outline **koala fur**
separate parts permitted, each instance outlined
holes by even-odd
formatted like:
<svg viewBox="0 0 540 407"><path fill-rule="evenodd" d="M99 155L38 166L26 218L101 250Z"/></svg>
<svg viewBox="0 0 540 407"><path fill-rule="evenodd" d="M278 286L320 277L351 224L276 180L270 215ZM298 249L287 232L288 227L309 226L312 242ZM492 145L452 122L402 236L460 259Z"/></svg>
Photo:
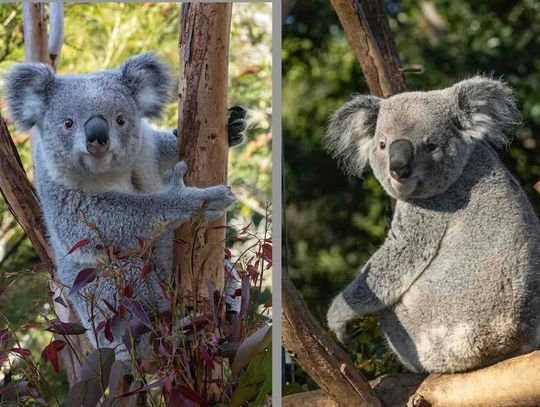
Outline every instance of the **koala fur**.
<svg viewBox="0 0 540 407"><path fill-rule="evenodd" d="M185 187L183 180L187 165L182 162L177 163L177 138L172 132L158 131L149 126L143 118L158 117L169 96L171 81L168 67L152 53L131 57L117 69L81 75L56 75L47 65L30 63L16 65L7 75L6 90L10 114L21 130L33 129L32 151L35 183L54 254L60 282L68 288L72 287L77 273L86 268L96 268L104 254L95 247L103 242L82 222L79 213L84 213L87 219L95 224L111 246L118 248L135 247L137 237L148 238L157 225L169 225L168 231L159 238L154 253L156 268L144 282L140 276L143 263L132 259L118 260L115 269L122 270L118 278L135 283L133 298L138 301L150 312L155 303L159 313L168 308L158 283L172 274L172 229L190 218L207 202L206 218L218 217L226 207L234 201L226 185L204 188ZM78 293L70 296L84 326L91 328L89 303L80 293L95 292L96 298L105 299L115 307L119 306L118 290L111 279L98 278ZM125 360L130 357L121 340L123 329L120 325L112 343L105 339L102 332L98 338L99 346L116 347L117 358ZM88 237L92 241L72 254L66 255L75 244ZM109 317L96 310L95 326ZM91 154L90 132L94 135L93 144L100 154ZM140 346L148 347L143 338L139 338ZM103 309L104 303L99 301L98 306Z"/></svg>
<svg viewBox="0 0 540 407"><path fill-rule="evenodd" d="M540 230L536 215L519 184L503 165L492 146L506 145L514 127L520 120L512 90L502 82L482 77L474 77L443 90L401 93L385 100L370 96L356 95L333 115L325 139L326 146L350 173L360 175L368 163L384 189L396 202L392 223L385 242L371 257L353 281L333 301L327 315L328 324L342 342L348 338L347 323L367 313L377 313L381 328L390 347L408 369L415 372L456 372L479 368L513 356L537 349L540 343Z"/></svg>

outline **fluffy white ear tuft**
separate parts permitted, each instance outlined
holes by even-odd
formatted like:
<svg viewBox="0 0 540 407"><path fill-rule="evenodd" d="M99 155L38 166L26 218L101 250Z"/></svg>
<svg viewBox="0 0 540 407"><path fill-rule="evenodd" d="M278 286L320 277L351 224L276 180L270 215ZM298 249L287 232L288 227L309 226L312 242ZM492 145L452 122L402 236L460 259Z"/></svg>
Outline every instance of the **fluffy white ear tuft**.
<svg viewBox="0 0 540 407"><path fill-rule="evenodd" d="M380 99L376 97L367 95L355 95L342 107L334 113L329 122L328 128L323 140L326 149L331 153L333 157L338 159L341 165L347 173L354 175L360 176L363 172L369 161L369 149L372 138L375 132L376 124L379 111Z"/></svg>
<svg viewBox="0 0 540 407"><path fill-rule="evenodd" d="M458 119L466 135L474 139L485 140L500 147L509 143L515 129L521 122L521 118L513 91L508 85L501 81L480 76L476 76L458 83L448 89L456 100L458 108Z"/></svg>
<svg viewBox="0 0 540 407"><path fill-rule="evenodd" d="M171 98L171 88L172 80L169 67L153 53L145 53L128 59L120 68L120 79L131 91L134 97L143 117L158 118L161 114L163 107Z"/></svg>
<svg viewBox="0 0 540 407"><path fill-rule="evenodd" d="M45 113L48 93L55 79L54 73L46 64L30 63L18 64L8 72L5 83L6 97L10 116L15 122L17 126L21 131L25 131L31 128L42 120Z"/></svg>

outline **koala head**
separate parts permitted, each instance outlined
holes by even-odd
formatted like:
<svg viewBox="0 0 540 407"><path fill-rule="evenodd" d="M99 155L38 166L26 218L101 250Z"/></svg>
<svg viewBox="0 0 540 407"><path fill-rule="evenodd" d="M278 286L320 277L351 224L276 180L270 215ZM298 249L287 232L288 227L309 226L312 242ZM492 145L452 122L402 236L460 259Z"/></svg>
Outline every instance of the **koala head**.
<svg viewBox="0 0 540 407"><path fill-rule="evenodd" d="M470 157L475 145L482 140L498 145L503 145L509 142L508 136L520 119L512 90L502 82L482 77L473 77L446 89L427 92L408 92L396 95L385 100L373 96L357 95L336 112L331 119L324 140L327 149L339 160L346 171L354 175L361 175L368 162L376 177L389 195L400 200L427 198L442 193L459 178Z"/></svg>
<svg viewBox="0 0 540 407"><path fill-rule="evenodd" d="M81 75L57 75L45 64L27 63L16 65L8 74L6 80L6 93L10 115L21 131L25 131L35 126L39 131L42 151L49 167L58 175L82 178L107 175L126 170L133 163L141 148L141 119L145 117L159 117L163 106L169 100L171 79L168 67L151 52L130 58L116 69Z"/></svg>

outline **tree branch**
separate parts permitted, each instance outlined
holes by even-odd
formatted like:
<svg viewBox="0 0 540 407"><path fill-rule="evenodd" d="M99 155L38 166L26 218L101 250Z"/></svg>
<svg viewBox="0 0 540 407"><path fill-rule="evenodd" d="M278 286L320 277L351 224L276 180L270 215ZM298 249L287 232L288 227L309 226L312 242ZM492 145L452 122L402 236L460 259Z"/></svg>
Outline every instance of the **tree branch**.
<svg viewBox="0 0 540 407"><path fill-rule="evenodd" d="M338 16L363 72L370 91L373 95L386 98L394 94L402 92L406 89L402 67L384 9L382 0L365 0L361 2L354 0L330 0Z"/></svg>
<svg viewBox="0 0 540 407"><path fill-rule="evenodd" d="M359 406L381 406L366 380L350 360L347 354L335 342L331 340L306 307L285 270L282 277L282 334L284 346L318 385L329 395L339 402L337 405L350 407Z"/></svg>

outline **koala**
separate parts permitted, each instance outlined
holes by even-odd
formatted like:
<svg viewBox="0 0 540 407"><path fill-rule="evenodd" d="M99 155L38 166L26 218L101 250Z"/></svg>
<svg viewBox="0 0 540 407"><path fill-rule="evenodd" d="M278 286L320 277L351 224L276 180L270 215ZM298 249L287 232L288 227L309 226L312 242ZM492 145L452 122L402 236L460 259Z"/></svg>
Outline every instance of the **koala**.
<svg viewBox="0 0 540 407"><path fill-rule="evenodd" d="M35 185L53 250L60 283L71 289L78 272L88 268L97 268L106 254L98 248L105 241L114 248L135 247L138 238L150 238L157 224L168 228L158 239L153 253L156 270L143 280L141 276L142 260L116 259L115 269L120 271L115 278L98 278L78 293L70 296L82 322L88 330L105 320L108 314L92 309L83 294L94 293L100 310L104 309L104 299L117 310L121 300L118 287L132 282L134 290L133 296L152 316L157 303L158 314L169 307L158 284L172 275L173 229L189 219L206 203L206 219L217 218L234 200L227 185L219 185L207 188L187 187L183 180L187 165L177 160L177 137L173 132L156 130L145 121L149 118L158 118L170 95L171 77L168 67L151 52L130 58L116 69L81 75L56 75L47 65L31 63L19 64L8 73L5 85L10 116L22 131L32 129L32 150ZM89 334L94 346L115 347L118 359L127 360L131 357L121 339L124 326L119 324L112 345L101 332L96 340ZM245 110L233 107L229 123L229 140L233 145L243 141ZM91 231L81 218L81 213L100 230L101 237ZM83 239L89 239L89 243L72 254L66 255L74 245ZM142 347L148 347L142 336L138 339Z"/></svg>
<svg viewBox="0 0 540 407"><path fill-rule="evenodd" d="M537 349L540 343L540 229L538 220L522 188L501 162L494 147L508 145L512 130L521 121L512 90L503 82L479 76L458 83L447 89L424 92L406 92L384 100L373 96L356 95L333 115L324 138L325 146L350 174L361 175L368 163L385 192L395 200L394 214L386 239L362 268L354 280L333 300L327 315L327 324L341 342L350 338L349 322L365 314L376 314L389 347L406 367L413 372L459 372L478 368Z"/></svg>

